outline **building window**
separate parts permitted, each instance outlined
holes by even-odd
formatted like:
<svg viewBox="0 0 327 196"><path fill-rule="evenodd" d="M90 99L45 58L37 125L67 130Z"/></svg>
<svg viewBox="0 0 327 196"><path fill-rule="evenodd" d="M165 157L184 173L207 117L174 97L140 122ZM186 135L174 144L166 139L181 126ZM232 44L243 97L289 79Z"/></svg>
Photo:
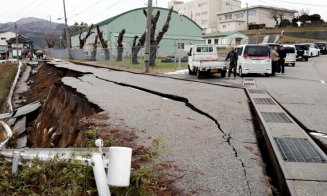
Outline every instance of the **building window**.
<svg viewBox="0 0 327 196"><path fill-rule="evenodd" d="M207 15L207 11L203 12L202 11L202 15Z"/></svg>
<svg viewBox="0 0 327 196"><path fill-rule="evenodd" d="M196 16L200 16L202 14L200 13L196 13Z"/></svg>
<svg viewBox="0 0 327 196"><path fill-rule="evenodd" d="M256 10L249 10L248 13L249 16L256 16Z"/></svg>
<svg viewBox="0 0 327 196"><path fill-rule="evenodd" d="M227 15L223 15L225 16L225 20L231 20L232 18L232 14L225 14Z"/></svg>
<svg viewBox="0 0 327 196"><path fill-rule="evenodd" d="M214 39L214 44L218 44L219 39Z"/></svg>
<svg viewBox="0 0 327 196"><path fill-rule="evenodd" d="M235 16L236 19L241 18L243 18L244 14L243 16L243 13L236 13Z"/></svg>
<svg viewBox="0 0 327 196"><path fill-rule="evenodd" d="M211 44L211 39L208 39L207 42L209 44Z"/></svg>
<svg viewBox="0 0 327 196"><path fill-rule="evenodd" d="M226 25L223 25L223 28L226 28Z"/></svg>
<svg viewBox="0 0 327 196"><path fill-rule="evenodd" d="M219 21L223 20L222 19L222 17L219 17Z"/></svg>
<svg viewBox="0 0 327 196"><path fill-rule="evenodd" d="M178 43L178 49L184 49L184 43Z"/></svg>
<svg viewBox="0 0 327 196"><path fill-rule="evenodd" d="M201 7L202 4L200 3L199 2L198 7Z"/></svg>
<svg viewBox="0 0 327 196"><path fill-rule="evenodd" d="M207 24L207 20L202 20L201 23L203 25Z"/></svg>

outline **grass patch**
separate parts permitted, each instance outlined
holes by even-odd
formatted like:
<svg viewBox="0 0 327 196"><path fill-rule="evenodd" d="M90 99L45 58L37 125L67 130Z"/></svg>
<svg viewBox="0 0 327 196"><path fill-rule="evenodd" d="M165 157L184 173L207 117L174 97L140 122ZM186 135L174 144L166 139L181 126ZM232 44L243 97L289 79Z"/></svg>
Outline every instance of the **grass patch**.
<svg viewBox="0 0 327 196"><path fill-rule="evenodd" d="M289 27L283 28L265 29L260 29L250 30L240 31L243 33L249 36L252 36L257 34L257 32L260 32L261 35L278 34L280 34L282 31L287 32L312 32L323 31L327 31L327 26L308 26L304 27Z"/></svg>
<svg viewBox="0 0 327 196"><path fill-rule="evenodd" d="M7 111L6 100L8 95L13 81L17 71L18 65L14 64L0 64L0 113L3 113Z"/></svg>
<svg viewBox="0 0 327 196"><path fill-rule="evenodd" d="M137 72L143 72L144 70L144 63L143 59L139 59L139 64L132 64L130 59L123 59L123 61L119 62L113 60L111 61L102 61L92 62L99 66L103 66L104 67L120 69L132 71ZM149 69L151 73L161 73L170 72L182 69L187 69L188 62L181 62L180 67L178 60L175 64L175 62L163 62L162 63L160 59L158 59L155 66L150 66L150 69ZM81 61L84 63L88 63L90 61Z"/></svg>
<svg viewBox="0 0 327 196"><path fill-rule="evenodd" d="M312 43L320 41L318 40L307 38L301 38L295 37L285 36L281 36L277 43L283 44L288 43Z"/></svg>

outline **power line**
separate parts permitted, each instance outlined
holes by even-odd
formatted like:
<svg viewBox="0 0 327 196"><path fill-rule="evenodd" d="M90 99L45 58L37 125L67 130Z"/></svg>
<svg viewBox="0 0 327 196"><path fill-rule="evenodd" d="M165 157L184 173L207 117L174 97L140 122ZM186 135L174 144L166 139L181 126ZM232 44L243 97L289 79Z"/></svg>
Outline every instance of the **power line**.
<svg viewBox="0 0 327 196"><path fill-rule="evenodd" d="M100 0L96 2L90 6L80 11L79 12L72 15L67 18L72 18L86 11L90 11L90 7L91 8L103 1L104 0Z"/></svg>

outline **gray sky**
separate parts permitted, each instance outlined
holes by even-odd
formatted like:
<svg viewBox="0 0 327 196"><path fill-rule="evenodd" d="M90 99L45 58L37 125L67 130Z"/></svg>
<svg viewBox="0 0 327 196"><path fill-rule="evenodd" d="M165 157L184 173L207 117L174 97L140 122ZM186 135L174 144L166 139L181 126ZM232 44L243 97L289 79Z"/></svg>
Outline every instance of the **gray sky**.
<svg viewBox="0 0 327 196"><path fill-rule="evenodd" d="M66 7L68 22L70 24L77 22L97 23L116 15L135 8L144 7L148 0L66 0ZM51 14L52 22L65 22L62 20L56 20L59 18L63 18L64 14L63 7L63 0L1 0L2 5L0 9L1 13L0 23L13 22L25 17L35 17L49 20ZM310 14L319 13L326 22L327 20L327 0L312 0L308 1L292 0L242 0L242 7L244 7L247 2L249 6L262 5L275 6L290 9L299 10L306 9L310 10ZM153 3L154 6L158 5L160 7L167 7L168 0L154 0ZM222 0L226 2L231 0Z"/></svg>

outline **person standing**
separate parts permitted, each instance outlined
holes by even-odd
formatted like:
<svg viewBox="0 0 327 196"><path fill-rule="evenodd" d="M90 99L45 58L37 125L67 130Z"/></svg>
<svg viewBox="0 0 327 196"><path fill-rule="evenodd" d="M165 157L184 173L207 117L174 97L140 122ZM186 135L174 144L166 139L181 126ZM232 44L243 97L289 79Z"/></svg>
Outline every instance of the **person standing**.
<svg viewBox="0 0 327 196"><path fill-rule="evenodd" d="M277 47L275 47L277 46L273 47L271 54L272 64L272 75L275 76L276 72L277 70L278 72L278 67L279 55L277 51Z"/></svg>
<svg viewBox="0 0 327 196"><path fill-rule="evenodd" d="M236 71L237 67L238 55L235 50L234 47L231 47L229 53L228 53L226 58L225 61L230 60L229 67L228 75L227 79L231 76L231 72L233 69L234 75L234 80L236 77Z"/></svg>
<svg viewBox="0 0 327 196"><path fill-rule="evenodd" d="M285 75L284 70L285 65L286 51L284 47L281 47L278 53L279 55L279 59L278 63L281 70L281 72L284 76Z"/></svg>

